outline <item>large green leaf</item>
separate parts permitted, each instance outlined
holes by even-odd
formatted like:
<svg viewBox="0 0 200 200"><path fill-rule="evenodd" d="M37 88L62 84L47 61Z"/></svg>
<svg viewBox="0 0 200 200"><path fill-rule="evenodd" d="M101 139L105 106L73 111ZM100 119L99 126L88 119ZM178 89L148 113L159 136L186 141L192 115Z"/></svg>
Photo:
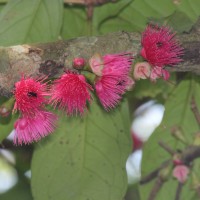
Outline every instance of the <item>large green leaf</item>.
<svg viewBox="0 0 200 200"><path fill-rule="evenodd" d="M142 161L142 175L145 176L151 172L159 167L161 163L171 158L171 156L158 145L158 141L162 141L169 145L173 150L180 149L184 149L185 147L181 142L176 140L171 134L171 128L176 125L182 128L185 137L187 142L191 144L193 142L195 133L199 132L199 127L191 110L191 96L194 95L200 109L200 84L192 80L183 80L178 86L172 93L165 106L165 115L162 123L155 133L151 136L149 141L145 145L144 149L144 153ZM157 198L158 200L167 198L168 199L174 199L177 186L178 182L169 175L169 180L164 184L162 189L158 193ZM189 200L198 199L195 195L194 190L191 190L191 175L189 179L184 186L181 196L181 200ZM155 182L154 180L149 183L145 184L140 187L141 200L146 200L152 189ZM197 160L195 163L193 170L197 169L199 171L200 162Z"/></svg>
<svg viewBox="0 0 200 200"><path fill-rule="evenodd" d="M61 34L62 38L65 39L73 38L78 37L85 35L87 35L89 32L90 26L87 22L86 13L84 8L83 7L65 6L64 13L63 24Z"/></svg>
<svg viewBox="0 0 200 200"><path fill-rule="evenodd" d="M37 42L45 42L54 40L58 39L62 22L63 0L54 0L50 1L46 0L10 0L0 14L0 45L4 46L17 44Z"/></svg>
<svg viewBox="0 0 200 200"><path fill-rule="evenodd" d="M96 8L94 16L94 26L98 28L97 29L98 33L105 33L111 31L117 31L121 30L128 31L134 31L143 30L150 18L162 18L166 17L170 15L174 12L175 8L175 5L171 2L173 1L166 0L162 1L158 0L122 0L114 4L107 5L101 6L103 7Z"/></svg>
<svg viewBox="0 0 200 200"><path fill-rule="evenodd" d="M107 3L99 7L95 7L94 12L93 19L92 23L87 22L86 17L86 13L83 7L69 6L65 6L64 22L62 30L62 38L73 38L79 36L87 35L91 33L94 35L100 34L104 34L109 32L125 30L123 31L142 31L145 27L147 22L154 21L160 24L167 24L172 27L177 31L181 32L190 30L192 26L196 21L200 14L200 10L198 9L200 5L200 1L196 0L192 1L188 0L183 0L178 4L177 4L170 0L162 0L164 1L156 0L119 0L114 3Z"/></svg>
<svg viewBox="0 0 200 200"><path fill-rule="evenodd" d="M87 114L83 118L75 117L68 119L64 116L60 118L59 126L56 132L46 140L39 144L36 150L35 150L32 162L32 191L35 200L66 200L70 199L77 200L121 200L125 194L127 186L127 179L125 169L126 160L131 148L129 133L130 126L129 121L129 115L126 103L123 103L119 108L112 112L108 113L99 107L99 105L93 102Z"/></svg>

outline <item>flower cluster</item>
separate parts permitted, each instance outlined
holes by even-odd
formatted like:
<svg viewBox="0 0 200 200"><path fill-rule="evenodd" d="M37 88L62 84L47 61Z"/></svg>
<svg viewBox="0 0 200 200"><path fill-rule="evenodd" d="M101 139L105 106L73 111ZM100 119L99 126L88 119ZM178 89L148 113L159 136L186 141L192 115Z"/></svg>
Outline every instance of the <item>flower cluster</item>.
<svg viewBox="0 0 200 200"><path fill-rule="evenodd" d="M126 53L128 54L120 54L108 55L101 57L92 58L94 62L90 62L91 64L92 71L98 75L96 80L95 83L95 89L98 97L101 103L106 110L108 110L115 107L119 102L120 101L122 96L128 88L129 89L134 83L134 81L129 77L129 73L131 68L132 60L133 59L130 53Z"/></svg>
<svg viewBox="0 0 200 200"><path fill-rule="evenodd" d="M42 79L26 78L22 76L20 81L15 83L15 87L13 92L14 94L15 102L13 112L18 111L20 112L20 118L16 121L14 126L15 130L14 143L20 145L23 143L27 144L39 140L43 137L53 132L55 128L55 124L57 117L53 114L44 110L44 106L47 102L46 96L48 96L48 92L47 83L44 84L45 78Z"/></svg>
<svg viewBox="0 0 200 200"><path fill-rule="evenodd" d="M103 56L97 53L92 56L88 62L83 58L79 57L74 59L72 64L74 69L66 71L49 87L46 78L34 79L36 78L22 76L20 81L15 83L15 87L13 92L15 101L13 112L19 111L20 115L19 119L14 123L15 131L14 144L20 144L24 143L27 144L36 141L44 137L53 132L56 127L57 116L52 113L45 110L45 106L49 104L55 108L57 107L65 112L68 116L79 115L83 115L87 109L87 105L92 102L92 92L95 91L97 97L105 110L108 111L114 108L118 105L126 91L131 89L135 83L135 80L150 78L151 81L161 77L166 80L170 77L170 73L163 68L167 65L173 66L181 61L180 57L183 53L183 49L179 46L178 42L174 39L175 34L171 32L169 28L149 25L142 35L142 41L141 39L142 48L140 53L143 58L143 62L137 62L134 67L132 76L131 77L133 57L131 53L108 54ZM84 65L89 62L89 66ZM88 72L90 76L86 75Z"/></svg>
<svg viewBox="0 0 200 200"><path fill-rule="evenodd" d="M165 70L165 66L170 65L168 66L173 66L177 64L182 61L181 57L183 54L183 49L175 38L175 33L172 32L169 28L164 26L160 27L159 28L156 24L155 26L149 24L145 30L142 35L141 43L142 47L141 51L141 55L144 59L144 60L148 62L138 63L135 68L134 75L136 79L144 79L149 78L154 81L158 78L163 78L164 80L168 80L170 76L169 71Z"/></svg>

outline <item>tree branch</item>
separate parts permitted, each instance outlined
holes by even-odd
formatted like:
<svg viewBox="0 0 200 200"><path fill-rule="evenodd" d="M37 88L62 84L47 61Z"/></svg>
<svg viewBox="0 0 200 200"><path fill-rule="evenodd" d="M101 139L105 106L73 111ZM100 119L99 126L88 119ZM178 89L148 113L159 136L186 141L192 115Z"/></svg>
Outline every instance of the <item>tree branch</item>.
<svg viewBox="0 0 200 200"><path fill-rule="evenodd" d="M0 47L0 95L6 96L10 96L15 82L20 79L21 74L30 75L48 75L51 77L58 77L62 73L64 69L70 69L74 57L83 57L88 60L93 54L97 52L103 55L108 54L124 52L133 52L133 54L139 53L141 48L140 43L140 34L122 31L101 36L83 37L78 38L65 41L60 41L42 44L22 45L11 47ZM172 67L168 67L165 69L172 71L190 71L200 75L200 35L194 33L190 34L185 34L180 36L180 41L185 49L184 62L177 66Z"/></svg>
<svg viewBox="0 0 200 200"><path fill-rule="evenodd" d="M101 5L106 3L115 2L117 1L115 0L64 0L64 3L69 4L78 4L88 6L96 6Z"/></svg>
<svg viewBox="0 0 200 200"><path fill-rule="evenodd" d="M176 191L175 200L180 200L181 194L181 192L183 188L183 183L178 182L178 185Z"/></svg>

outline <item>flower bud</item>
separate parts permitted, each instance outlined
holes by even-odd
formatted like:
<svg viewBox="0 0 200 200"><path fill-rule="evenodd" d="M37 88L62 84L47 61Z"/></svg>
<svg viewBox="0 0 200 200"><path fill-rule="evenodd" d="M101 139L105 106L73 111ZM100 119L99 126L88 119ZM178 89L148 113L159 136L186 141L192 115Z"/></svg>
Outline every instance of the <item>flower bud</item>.
<svg viewBox="0 0 200 200"><path fill-rule="evenodd" d="M172 136L173 136L178 140L184 144L187 144L187 141L180 127L176 126L174 126L174 128L173 126L171 130Z"/></svg>
<svg viewBox="0 0 200 200"><path fill-rule="evenodd" d="M7 106L2 105L0 108L0 116L3 117L7 117L11 114L11 110L6 107Z"/></svg>
<svg viewBox="0 0 200 200"><path fill-rule="evenodd" d="M200 133L197 133L195 136L193 143L193 145L198 146L200 146Z"/></svg>
<svg viewBox="0 0 200 200"><path fill-rule="evenodd" d="M173 163L175 166L178 165L182 165L183 163L181 159L181 154L177 153L173 155Z"/></svg>
<svg viewBox="0 0 200 200"><path fill-rule="evenodd" d="M149 63L147 62L138 62L140 63L136 63L136 65L134 67L134 72L133 76L135 79L136 80L143 79L147 79L150 75L151 71L151 67Z"/></svg>
<svg viewBox="0 0 200 200"><path fill-rule="evenodd" d="M0 107L0 116L3 117L7 117L11 114L14 102L14 98L10 98L9 100L3 103Z"/></svg>
<svg viewBox="0 0 200 200"><path fill-rule="evenodd" d="M73 67L78 70L82 69L85 65L85 59L81 57L76 57L78 58L74 58L73 63Z"/></svg>
<svg viewBox="0 0 200 200"><path fill-rule="evenodd" d="M91 58L90 57L89 64L94 74L96 74L98 76L102 76L102 71L104 67L104 62L102 56L99 54L98 53L94 54Z"/></svg>
<svg viewBox="0 0 200 200"><path fill-rule="evenodd" d="M168 164L166 167L162 168L159 172L159 176L163 182L167 181L168 180L171 169L171 164Z"/></svg>

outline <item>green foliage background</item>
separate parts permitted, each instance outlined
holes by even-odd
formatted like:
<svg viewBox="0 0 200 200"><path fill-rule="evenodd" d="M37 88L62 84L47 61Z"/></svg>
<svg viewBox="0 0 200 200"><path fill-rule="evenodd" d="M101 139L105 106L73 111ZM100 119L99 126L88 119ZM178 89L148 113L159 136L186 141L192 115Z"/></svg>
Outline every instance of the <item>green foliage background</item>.
<svg viewBox="0 0 200 200"><path fill-rule="evenodd" d="M15 199L56 200L122 200L125 195L127 186L125 167L125 161L131 151L131 140L129 136L130 123L127 102L125 101L113 112L107 113L94 101L86 116L80 119L76 118L71 119L61 115L58 129L52 136L48 137L34 147L34 151L31 169L32 169L31 192L29 183L22 175L29 167L31 161L22 159L26 152L32 152L32 149L20 147L15 153L17 157L16 167L21 178L18 184L5 194L0 195L1 200ZM200 13L200 0L178 0L119 0L115 3L109 3L95 8L92 22L88 22L84 6L66 5L62 0L0 0L0 45L5 46L30 43L55 41L59 39L68 39L81 36L98 35L116 31L137 31L141 32L150 20L160 24L167 24L180 33L189 31L197 20ZM175 148L183 148L170 136L169 131L172 125L177 124L184 128L188 141L192 141L194 132L199 130L189 107L191 94L195 94L196 101L200 103L199 82L191 77L177 84L176 76L172 76L172 84L163 81L153 84L148 81L138 81L135 90L127 95L132 108L140 99L152 97L156 98L165 103L166 107L165 117L163 123L145 146L142 167L142 174L147 174L170 156L158 148L157 142L161 139ZM161 190L158 199L165 199L166 195L170 195L168 199L174 199L176 181L170 178L165 190ZM0 142L8 135L12 129L15 116L6 122L0 121ZM146 200L153 183L138 188L141 195L134 198L137 200ZM194 193L190 191L190 183L187 184L183 199L191 200L196 198Z"/></svg>

